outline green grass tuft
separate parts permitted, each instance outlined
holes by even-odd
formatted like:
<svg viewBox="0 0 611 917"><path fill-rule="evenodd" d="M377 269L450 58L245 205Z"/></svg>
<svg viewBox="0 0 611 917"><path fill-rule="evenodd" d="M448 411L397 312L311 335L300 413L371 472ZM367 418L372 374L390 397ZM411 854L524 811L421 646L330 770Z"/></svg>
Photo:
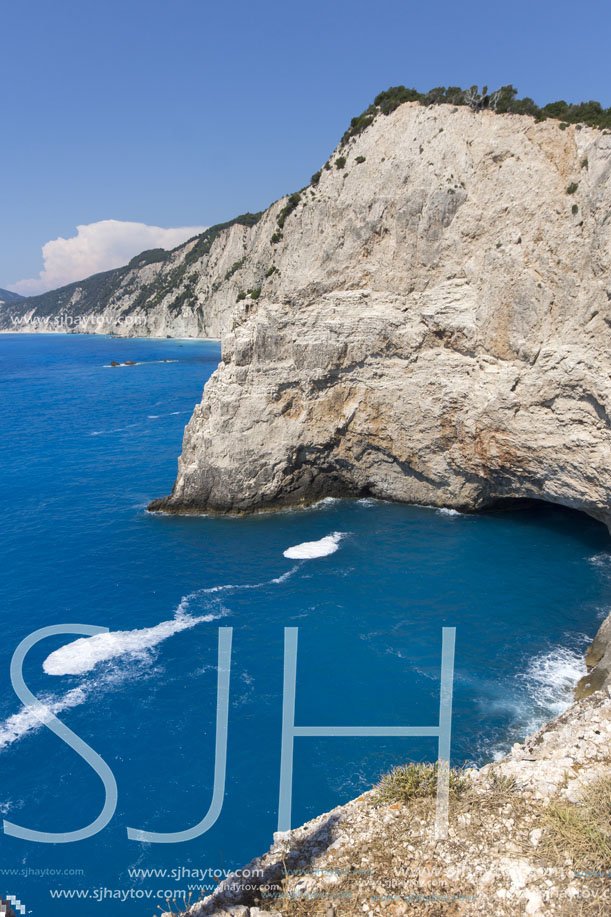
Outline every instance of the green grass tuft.
<svg viewBox="0 0 611 917"><path fill-rule="evenodd" d="M411 763L394 768L383 775L374 790L373 799L374 803L379 805L400 802L406 802L413 799L435 797L437 792L437 781L439 765L428 763ZM470 782L460 769L450 768L449 783L450 796L456 798L460 796L468 789Z"/></svg>

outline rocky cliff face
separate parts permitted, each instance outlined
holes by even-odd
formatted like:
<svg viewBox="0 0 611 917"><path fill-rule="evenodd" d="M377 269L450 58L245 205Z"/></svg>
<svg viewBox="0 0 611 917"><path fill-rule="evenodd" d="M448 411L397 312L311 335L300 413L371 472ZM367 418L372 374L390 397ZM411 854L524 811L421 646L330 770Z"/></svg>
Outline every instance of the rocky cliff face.
<svg viewBox="0 0 611 917"><path fill-rule="evenodd" d="M266 270L258 261L256 251L258 235L255 226L261 214L245 214L227 223L211 227L202 234L169 252L159 249L142 253L125 266L35 297L0 303L0 332L50 332L101 333L122 336L181 337L219 337L228 328L241 284L252 288Z"/></svg>
<svg viewBox="0 0 611 917"><path fill-rule="evenodd" d="M311 501L327 495L366 495L475 510L507 497L539 498L578 508L611 525L611 363L611 134L522 117L407 103L375 123L333 155L320 180L284 211L281 202L265 214L258 228L260 251L284 221L259 298L242 300L223 343L223 360L187 427L174 493L151 507L168 512L245 512ZM472 774L471 791L454 809L448 841L432 841L431 810L402 804L374 807L369 794L277 839L270 852L224 882L213 896L189 908L188 915L425 914L602 913L605 875L562 833L569 822L592 836L584 798L593 792L604 809L609 787L611 617L588 652L589 673L578 688L582 699L499 762Z"/></svg>
<svg viewBox="0 0 611 917"><path fill-rule="evenodd" d="M609 850L608 845L610 773L611 701L606 690L576 704L513 749L507 758L465 774L470 785L464 795L451 801L447 840L434 839L434 799L414 799L379 805L370 791L294 830L277 834L269 851L223 881L216 892L191 906L182 917L350 917L364 914L403 917L416 914L422 917L495 915L499 917L563 915L587 917L609 913Z"/></svg>
<svg viewBox="0 0 611 917"><path fill-rule="evenodd" d="M611 134L527 117L408 103L376 121L333 155L319 180L283 209L279 201L250 232L244 266L262 295L239 302L231 331L223 339L223 358L188 426L173 494L152 507L171 512L243 512L310 501L328 495L369 494L383 498L477 510L505 497L534 497L578 508L611 523L610 353L611 337Z"/></svg>

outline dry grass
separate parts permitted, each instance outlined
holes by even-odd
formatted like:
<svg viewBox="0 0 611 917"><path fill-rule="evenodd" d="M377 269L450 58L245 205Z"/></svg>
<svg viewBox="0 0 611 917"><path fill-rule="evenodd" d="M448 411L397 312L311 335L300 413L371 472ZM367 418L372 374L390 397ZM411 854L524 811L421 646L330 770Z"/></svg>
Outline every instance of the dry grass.
<svg viewBox="0 0 611 917"><path fill-rule="evenodd" d="M573 867L577 870L606 873L611 877L611 776L604 776L591 783L584 791L578 803L558 802L550 804L547 816L547 829L544 851L548 858L559 863L564 863L569 856Z"/></svg>
<svg viewBox="0 0 611 917"><path fill-rule="evenodd" d="M452 772L450 808L451 835L446 842L435 844L433 830L435 814L436 768L432 765L413 764L398 768L383 777L375 794L364 797L351 842L312 857L305 846L303 875L283 862L282 874L251 903L286 917L362 917L365 904L371 917L479 917L485 915L523 916L525 904L515 898L500 900L497 891L508 888L511 882L498 865L506 857L521 859L543 872L538 891L545 896L553 881L552 898L545 898L542 913L564 917L600 917L611 913L607 872L611 879L611 774L591 784L577 804L556 800L550 805L534 797L514 781L492 767L485 782L472 782L460 771ZM495 873L492 884L480 884L480 873L473 869L478 863ZM364 835L356 828L361 817L369 818L369 828ZM534 828L543 829L538 844L530 840ZM463 873L456 869L466 863Z"/></svg>
<svg viewBox="0 0 611 917"><path fill-rule="evenodd" d="M490 786L491 793L500 796L512 795L518 791L518 784L514 778L504 775L499 771L493 769L490 773L489 787Z"/></svg>
<svg viewBox="0 0 611 917"><path fill-rule="evenodd" d="M400 802L405 803L418 798L434 798L437 792L438 765L429 763L410 763L396 767L382 777L375 788L372 800L376 805L385 805ZM450 797L457 798L463 794L469 787L469 780L460 769L452 768L449 775L449 785Z"/></svg>

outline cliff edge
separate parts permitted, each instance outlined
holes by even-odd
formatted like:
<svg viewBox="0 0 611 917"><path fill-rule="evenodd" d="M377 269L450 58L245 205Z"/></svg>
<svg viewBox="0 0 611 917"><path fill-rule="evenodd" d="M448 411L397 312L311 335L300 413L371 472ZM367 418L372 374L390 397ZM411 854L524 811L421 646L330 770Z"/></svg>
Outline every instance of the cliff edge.
<svg viewBox="0 0 611 917"><path fill-rule="evenodd" d="M289 832L277 834L269 851L223 881L215 893L192 905L183 917L348 917L355 915L478 917L483 914L497 917L564 915L603 915L609 913L609 876L611 872L611 773L609 747L611 735L611 700L606 690L576 704L513 749L506 759L463 774L464 791L451 798L448 838L434 840L434 798L397 796L397 801L379 801L374 790Z"/></svg>
<svg viewBox="0 0 611 917"><path fill-rule="evenodd" d="M580 509L609 524L611 520L611 277L611 132L444 104L426 107L409 101L341 144L309 188L270 207L255 226L256 240L237 269L247 271L255 289L240 292L231 331L224 336L222 361L187 427L173 494L152 504L151 509L177 513L244 512L309 502L328 495L359 495L476 510L513 497L543 499Z"/></svg>

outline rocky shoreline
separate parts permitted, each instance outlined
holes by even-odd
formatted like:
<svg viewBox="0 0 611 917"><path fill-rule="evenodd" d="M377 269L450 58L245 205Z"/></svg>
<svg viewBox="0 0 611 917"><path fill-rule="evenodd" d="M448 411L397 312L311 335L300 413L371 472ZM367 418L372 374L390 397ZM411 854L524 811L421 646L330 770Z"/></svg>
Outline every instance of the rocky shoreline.
<svg viewBox="0 0 611 917"><path fill-rule="evenodd" d="M581 510L611 526L611 133L587 127L443 105L404 104L343 143L305 189L277 202L253 222L229 224L208 240L192 240L160 261L133 265L121 275L101 314L82 308L83 289L67 292L66 311L81 322L96 320L102 333L160 336L221 335L223 357L187 427L173 492L148 508L169 513L247 513L307 504L328 496L364 496L478 512L508 498L544 500ZM452 804L450 837L434 841L431 799L376 805L369 793L277 838L270 851L224 881L212 896L188 908L188 917L285 915L420 914L426 915L609 914L611 849L595 857L565 839L583 825L588 787L595 787L611 833L611 646L611 616L603 623L586 656L589 672L578 684L573 706L513 749L507 758L470 773L470 791ZM2 330L30 330L45 310L25 304L2 307ZM603 830L595 820L584 833Z"/></svg>
<svg viewBox="0 0 611 917"><path fill-rule="evenodd" d="M588 672L579 682L575 689L575 699L578 701L588 697L595 692L611 686L611 613L602 623L593 641L586 652L585 660Z"/></svg>
<svg viewBox="0 0 611 917"><path fill-rule="evenodd" d="M225 879L214 893L188 908L183 917L280 917L285 914L330 917L361 914L382 915L488 915L600 915L608 913L611 871L611 848L598 864L562 835L564 819L577 825L589 793L595 792L597 803L609 817L611 806L605 795L611 786L611 686L607 686L578 701L521 743L516 743L507 758L467 772L469 787L464 796L451 802L448 839L434 840L434 801L421 799L379 805L372 791L289 832L277 834L269 851ZM591 659L608 650L609 618L589 655Z"/></svg>

